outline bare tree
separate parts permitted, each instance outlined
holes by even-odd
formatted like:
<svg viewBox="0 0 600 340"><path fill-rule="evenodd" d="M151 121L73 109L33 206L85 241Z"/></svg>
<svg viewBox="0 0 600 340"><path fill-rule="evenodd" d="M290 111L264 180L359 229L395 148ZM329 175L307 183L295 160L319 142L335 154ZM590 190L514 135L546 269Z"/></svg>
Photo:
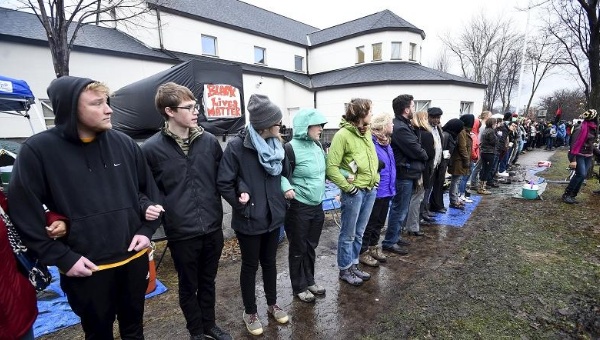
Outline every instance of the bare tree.
<svg viewBox="0 0 600 340"><path fill-rule="evenodd" d="M557 48L557 45L554 41L550 32L544 31L535 38L535 43L527 45L526 54L526 66L532 74L530 95L527 102L525 112L528 112L536 92L543 79L550 75L553 68L557 66L558 61L562 58L562 50Z"/></svg>
<svg viewBox="0 0 600 340"><path fill-rule="evenodd" d="M30 9L35 13L43 26L47 36L53 62L56 77L69 75L70 53L79 33L87 25L114 25L118 23L137 26L144 25L137 18L150 10L145 0L24 0L17 0L21 7Z"/></svg>
<svg viewBox="0 0 600 340"><path fill-rule="evenodd" d="M553 120L555 117L555 113L559 106L562 108L562 119L569 121L578 117L586 108L586 97L582 90L566 90L564 89L555 91L550 95L541 97L539 100L539 105L547 109L548 113L547 120Z"/></svg>
<svg viewBox="0 0 600 340"><path fill-rule="evenodd" d="M444 72L448 72L450 67L450 60L446 51L447 50L443 50L434 61L432 67L434 69Z"/></svg>

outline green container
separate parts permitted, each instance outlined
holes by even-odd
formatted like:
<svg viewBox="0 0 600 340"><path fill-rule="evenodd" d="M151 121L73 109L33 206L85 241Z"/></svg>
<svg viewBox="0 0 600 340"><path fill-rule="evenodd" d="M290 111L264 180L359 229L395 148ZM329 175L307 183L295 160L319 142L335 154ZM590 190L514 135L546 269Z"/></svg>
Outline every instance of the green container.
<svg viewBox="0 0 600 340"><path fill-rule="evenodd" d="M538 191L539 187L536 185L530 186L532 185L524 185L522 188L522 197L529 200L534 200L538 198Z"/></svg>
<svg viewBox="0 0 600 340"><path fill-rule="evenodd" d="M12 166L7 166L5 167L0 167L0 175L2 187L3 187L5 191L8 189L8 184L10 180L12 170Z"/></svg>

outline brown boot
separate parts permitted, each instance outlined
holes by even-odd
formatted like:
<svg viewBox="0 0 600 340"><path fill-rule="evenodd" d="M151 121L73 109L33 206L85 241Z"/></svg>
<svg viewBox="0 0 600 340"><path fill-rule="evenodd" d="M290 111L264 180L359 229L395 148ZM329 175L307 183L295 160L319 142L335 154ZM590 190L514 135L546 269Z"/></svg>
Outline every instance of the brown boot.
<svg viewBox="0 0 600 340"><path fill-rule="evenodd" d="M373 267L377 267L379 266L379 262L374 258L373 258L368 250L359 256L359 262L365 265Z"/></svg>
<svg viewBox="0 0 600 340"><path fill-rule="evenodd" d="M383 263L387 261L386 256L383 252L380 247L376 246L372 246L370 247L369 248L369 252L372 257L378 261Z"/></svg>
<svg viewBox="0 0 600 340"><path fill-rule="evenodd" d="M489 195L492 193L486 189L486 185L484 181L480 182L479 187L477 191L478 194L483 195Z"/></svg>

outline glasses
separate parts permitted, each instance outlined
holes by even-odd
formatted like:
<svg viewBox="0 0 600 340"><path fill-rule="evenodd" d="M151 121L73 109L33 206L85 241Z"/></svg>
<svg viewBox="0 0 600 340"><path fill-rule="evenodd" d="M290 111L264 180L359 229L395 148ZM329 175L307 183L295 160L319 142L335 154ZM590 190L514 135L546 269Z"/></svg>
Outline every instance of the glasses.
<svg viewBox="0 0 600 340"><path fill-rule="evenodd" d="M200 111L200 104L196 103L197 104L185 106L184 107L178 106L174 106L170 108L186 109L190 111Z"/></svg>

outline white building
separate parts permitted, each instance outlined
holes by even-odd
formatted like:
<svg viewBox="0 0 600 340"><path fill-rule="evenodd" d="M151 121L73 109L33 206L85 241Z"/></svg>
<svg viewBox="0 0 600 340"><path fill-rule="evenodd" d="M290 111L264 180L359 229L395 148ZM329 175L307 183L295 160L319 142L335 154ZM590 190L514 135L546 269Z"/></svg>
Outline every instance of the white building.
<svg viewBox="0 0 600 340"><path fill-rule="evenodd" d="M482 107L485 85L420 65L421 45L425 35L423 31L387 10L322 30L237 0L171 0L161 5L151 0L147 2L152 10L142 18L147 28L132 30L118 26L114 28L87 26L81 31L71 55L70 74L104 81L114 90L191 58L206 59L216 58L241 64L243 72L245 100L253 93L267 94L284 111L284 124L289 126L294 113L301 107L315 107L324 112L329 120L326 129L336 129L347 102L356 96L372 99L374 112L392 112L391 103L393 98L402 93L413 94L418 110L436 106L444 111L443 121L464 113L478 114ZM54 74L46 37L41 25L35 15L0 8L0 74L27 81L36 97L43 102L47 98L46 89ZM30 135L29 126L0 114L0 138L18 138ZM47 116L51 116L51 111L44 107Z"/></svg>

